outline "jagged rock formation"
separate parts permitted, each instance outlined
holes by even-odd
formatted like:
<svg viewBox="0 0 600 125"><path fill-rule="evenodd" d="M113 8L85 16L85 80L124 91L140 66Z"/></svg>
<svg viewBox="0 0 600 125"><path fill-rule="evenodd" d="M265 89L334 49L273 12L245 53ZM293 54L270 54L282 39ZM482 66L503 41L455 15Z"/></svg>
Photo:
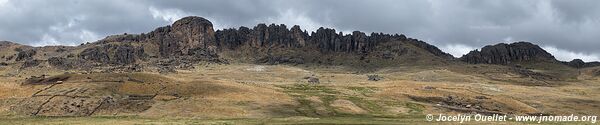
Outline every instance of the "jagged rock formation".
<svg viewBox="0 0 600 125"><path fill-rule="evenodd" d="M337 33L335 29L325 28L322 27L318 29L309 36L307 32L303 32L298 25L293 26L289 31L284 24L278 25L272 24L268 26L264 24L260 24L251 29L242 26L238 29L227 29L216 31L216 37L219 47L233 49L242 45L249 45L255 47L264 47L269 46L295 48L309 46L313 46L319 49L320 52L346 52L367 53L372 51L379 43L393 41L405 41L408 43L426 50L437 56L449 59L453 57L449 54L442 51L436 47L416 39L407 38L403 35L394 35L379 33L372 33L369 37L364 33L359 31L355 31L351 34L345 35L341 32Z"/></svg>
<svg viewBox="0 0 600 125"><path fill-rule="evenodd" d="M492 64L509 64L514 62L525 61L556 61L556 59L550 54L538 46L531 43L525 42L518 42L509 44L502 43L491 46L486 46L481 49L481 51L476 50L472 51L467 54L462 56L460 59L462 61L475 64L479 63Z"/></svg>
<svg viewBox="0 0 600 125"><path fill-rule="evenodd" d="M216 32L216 36L217 44L219 48L223 48L234 49L240 46L244 45L248 45L254 47L268 47L272 46L277 47L300 47L305 45L308 38L308 34L306 32L302 32L299 26L295 26L290 30L287 29L286 25L283 24L279 25L272 24L268 26L264 24L260 24L251 29L245 27L241 27L238 29L229 29L219 30Z"/></svg>

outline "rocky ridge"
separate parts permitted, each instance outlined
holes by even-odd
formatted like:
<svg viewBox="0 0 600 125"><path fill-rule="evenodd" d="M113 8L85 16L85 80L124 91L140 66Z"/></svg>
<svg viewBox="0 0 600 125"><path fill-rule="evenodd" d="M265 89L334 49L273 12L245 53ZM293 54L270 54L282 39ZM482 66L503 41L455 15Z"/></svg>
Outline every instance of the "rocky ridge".
<svg viewBox="0 0 600 125"><path fill-rule="evenodd" d="M283 24L259 24L251 28L244 27L224 29L215 31L211 22L201 17L191 16L180 19L171 25L157 28L149 33L114 35L98 41L74 47L34 47L24 46L16 48L14 55L3 55L3 60L7 62L24 62L22 68L31 67L46 63L51 66L63 69L79 68L84 69L89 69L99 66L143 66L169 67L163 71L170 71L178 67L193 67L189 64L201 61L206 61L218 63L227 63L233 59L247 60L244 62L250 62L266 64L299 64L314 63L332 65L346 65L350 63L358 63L360 68L369 65L387 64L397 63L401 61L428 62L451 62L455 60L453 56L442 51L437 47L417 39L409 38L402 34L366 33L357 31L347 34L339 32L334 29L322 27L313 32L303 31L297 24L289 28ZM473 64L495 64L506 65L524 61L536 61L559 62L550 54L535 44L525 42L507 43L486 46L479 50L472 51L457 60ZM600 63L594 62L587 63L580 60L561 63L576 68L600 66ZM16 46L9 42L0 42L1 46Z"/></svg>
<svg viewBox="0 0 600 125"><path fill-rule="evenodd" d="M429 53L442 60L454 58L449 54L444 52L434 46L419 40L396 34L372 33L368 35L359 31L355 31L350 34L345 34L329 28L320 28L314 32L309 33L303 30L297 25L290 28L283 24L278 25L272 24L259 24L253 28L241 27L237 29L226 29L214 31L212 23L202 17L190 16L181 19L168 26L160 27L148 33L115 35L107 37L96 42L85 44L69 49L56 50L58 54L47 56L45 52L40 52L40 47L29 47L25 49L19 49L14 57L16 62L31 60L28 67L47 62L49 65L63 69L76 68L83 68L91 66L107 65L120 66L147 63L151 65L170 65L163 62L188 62L207 61L221 63L228 63L226 59L221 58L223 52L240 52L252 57L249 62L264 63L268 64L289 63L296 64L330 62L331 58L324 60L317 58L308 61L306 56L320 56L330 55L344 57L348 55L355 60L363 60L371 56L380 59L392 59L396 55L420 53ZM398 43L383 46L395 46L400 50L392 51L385 49L376 49L384 43ZM37 54L44 54L44 58L33 56ZM414 46L412 51L408 51L409 46ZM289 51L297 51L297 53L286 53ZM314 55L303 53L308 51ZM189 67L187 66L173 66L177 67ZM169 60L181 60L179 61L167 61ZM368 60L361 63L369 63Z"/></svg>
<svg viewBox="0 0 600 125"><path fill-rule="evenodd" d="M484 47L480 50L474 50L463 56L459 59L462 61L474 64L484 63L485 64L509 64L522 61L556 61L556 59L549 53L540 47L534 44L526 42L517 42L509 44L503 43L493 45L489 45Z"/></svg>

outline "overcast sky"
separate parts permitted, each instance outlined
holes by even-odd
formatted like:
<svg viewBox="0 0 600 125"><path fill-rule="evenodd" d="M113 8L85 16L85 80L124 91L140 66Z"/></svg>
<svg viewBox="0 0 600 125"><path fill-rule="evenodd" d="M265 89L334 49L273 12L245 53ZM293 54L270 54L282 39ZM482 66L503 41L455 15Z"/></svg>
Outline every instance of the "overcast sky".
<svg viewBox="0 0 600 125"><path fill-rule="evenodd" d="M570 60L578 57L586 61L600 61L600 0L292 0L135 0L0 0L0 39L34 46L51 45L77 45L83 42L92 42L112 34L148 32L160 26L165 26L182 17L193 15L207 18L214 24L216 29L231 28L242 26L252 27L259 23L287 24L289 29L292 25L300 25L302 29L312 31L320 27L330 27L346 33L356 30L367 32L399 33L428 42L457 57L481 46L502 42L529 41L541 46L560 60Z"/></svg>

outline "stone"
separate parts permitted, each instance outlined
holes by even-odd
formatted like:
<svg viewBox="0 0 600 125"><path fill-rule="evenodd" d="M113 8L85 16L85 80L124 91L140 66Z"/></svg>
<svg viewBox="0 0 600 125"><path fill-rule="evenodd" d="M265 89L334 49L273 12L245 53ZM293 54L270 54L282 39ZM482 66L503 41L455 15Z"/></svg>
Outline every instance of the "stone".
<svg viewBox="0 0 600 125"><path fill-rule="evenodd" d="M382 79L382 77L378 75L366 75L368 76L368 80L371 81L378 81Z"/></svg>
<svg viewBox="0 0 600 125"><path fill-rule="evenodd" d="M433 90L437 88L430 86L426 86L422 88L428 90Z"/></svg>
<svg viewBox="0 0 600 125"><path fill-rule="evenodd" d="M308 80L308 83L315 84L319 84L320 82L318 78L314 77L310 77L306 80Z"/></svg>

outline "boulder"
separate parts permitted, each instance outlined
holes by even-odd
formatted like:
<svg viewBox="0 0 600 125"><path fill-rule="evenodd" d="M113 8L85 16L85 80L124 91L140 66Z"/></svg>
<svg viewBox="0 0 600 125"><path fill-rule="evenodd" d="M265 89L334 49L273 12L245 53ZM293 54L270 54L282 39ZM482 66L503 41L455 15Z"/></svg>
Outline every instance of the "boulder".
<svg viewBox="0 0 600 125"><path fill-rule="evenodd" d="M318 78L314 77L308 77L307 80L308 83L315 84L319 84L320 82Z"/></svg>
<svg viewBox="0 0 600 125"><path fill-rule="evenodd" d="M378 81L382 80L382 77L378 75L366 75L368 76L368 80L371 81Z"/></svg>

